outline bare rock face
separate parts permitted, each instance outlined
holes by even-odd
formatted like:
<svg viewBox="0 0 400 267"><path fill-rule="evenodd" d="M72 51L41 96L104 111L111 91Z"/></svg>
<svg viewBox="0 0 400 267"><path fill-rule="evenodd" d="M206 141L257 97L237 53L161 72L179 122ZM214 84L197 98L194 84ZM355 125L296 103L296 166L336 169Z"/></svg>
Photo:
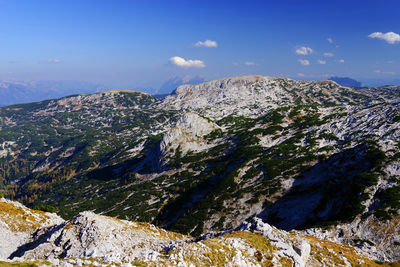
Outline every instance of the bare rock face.
<svg viewBox="0 0 400 267"><path fill-rule="evenodd" d="M169 151L174 151L179 148L183 155L190 151L195 151L197 152L205 150L212 146L208 144L204 138L206 135L219 128L216 124L202 117L195 113L187 112L179 119L175 126L168 130L164 135L160 145L161 151L164 156L168 154Z"/></svg>
<svg viewBox="0 0 400 267"><path fill-rule="evenodd" d="M219 126L210 120L192 112L184 112L181 117L164 132L161 140L157 146L152 149L147 153L145 161L143 163L148 165L153 170L160 171L167 165L171 158L175 158L179 153L179 156L183 156L190 152L198 152L205 151L214 146L215 144L208 142L205 137L212 132L219 129Z"/></svg>
<svg viewBox="0 0 400 267"><path fill-rule="evenodd" d="M288 257L293 260L295 266L307 266L307 262L310 256L311 247L308 241L304 238L290 238L287 232L279 230L276 228L264 222L259 218L255 218L251 223L245 223L238 229L245 230L255 232L259 232L270 240L273 245L280 249L279 253L283 256Z"/></svg>
<svg viewBox="0 0 400 267"><path fill-rule="evenodd" d="M55 214L32 210L19 203L1 198L0 203L0 260L5 260L22 245L31 241L32 234L39 229L46 228L63 222L63 219Z"/></svg>

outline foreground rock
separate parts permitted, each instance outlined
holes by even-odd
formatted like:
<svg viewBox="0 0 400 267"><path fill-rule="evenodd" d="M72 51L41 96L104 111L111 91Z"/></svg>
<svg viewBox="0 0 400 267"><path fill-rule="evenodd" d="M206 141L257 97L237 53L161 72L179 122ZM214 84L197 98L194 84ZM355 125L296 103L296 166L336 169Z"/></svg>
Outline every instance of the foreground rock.
<svg viewBox="0 0 400 267"><path fill-rule="evenodd" d="M30 241L32 235L36 230L50 226L59 224L63 222L63 219L55 214L38 211L29 209L17 202L9 201L1 197L0 202L0 259L6 258L20 246Z"/></svg>
<svg viewBox="0 0 400 267"><path fill-rule="evenodd" d="M67 222L55 215L30 210L18 203L2 199L0 203L2 210L0 233L3 241L0 249L1 261L32 262L36 264L69 265L100 265L119 264L128 266L137 264L165 266L272 266L304 266L337 265L341 266L354 265L373 266L377 265L374 261L358 253L356 249L347 245L341 245L309 236L295 235L275 228L257 219L250 223L246 223L237 229L232 231L205 235L200 239L195 240L191 237L163 230L150 224L133 222L97 215L91 212L83 212ZM15 237L22 236L18 239L10 239L5 236L10 234ZM19 227L25 222L26 228Z"/></svg>
<svg viewBox="0 0 400 267"><path fill-rule="evenodd" d="M358 248L365 253L367 253L373 257L377 258L381 261L394 261L400 259L400 215L390 220L384 222L377 220L373 215L363 220L356 218L353 222L346 224L341 224L336 226L332 226L328 228L314 228L303 231L302 234L311 235L321 239L326 239L336 243L349 244Z"/></svg>

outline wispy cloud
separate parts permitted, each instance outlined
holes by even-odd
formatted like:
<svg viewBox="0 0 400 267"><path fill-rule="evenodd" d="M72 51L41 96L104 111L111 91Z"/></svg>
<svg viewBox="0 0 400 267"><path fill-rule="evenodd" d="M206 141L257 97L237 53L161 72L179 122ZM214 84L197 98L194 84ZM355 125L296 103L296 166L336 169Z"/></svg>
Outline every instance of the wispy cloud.
<svg viewBox="0 0 400 267"><path fill-rule="evenodd" d="M340 63L344 63L346 61L344 59L340 59L339 62Z"/></svg>
<svg viewBox="0 0 400 267"><path fill-rule="evenodd" d="M376 70L373 72L381 74L396 75L396 72L387 72L379 70Z"/></svg>
<svg viewBox="0 0 400 267"><path fill-rule="evenodd" d="M333 53L327 52L323 54L325 55L323 56L328 57L332 57L335 55Z"/></svg>
<svg viewBox="0 0 400 267"><path fill-rule="evenodd" d="M248 66L252 66L256 64L253 62L246 61L248 62L243 63Z"/></svg>
<svg viewBox="0 0 400 267"><path fill-rule="evenodd" d="M318 60L318 64L326 64L326 61L324 60Z"/></svg>
<svg viewBox="0 0 400 267"><path fill-rule="evenodd" d="M304 65L305 66L311 65L310 64L309 60L306 60L300 59L297 61L301 63L300 64Z"/></svg>
<svg viewBox="0 0 400 267"><path fill-rule="evenodd" d="M334 43L333 39L329 37L328 39L327 37L327 41L332 44L333 43Z"/></svg>
<svg viewBox="0 0 400 267"><path fill-rule="evenodd" d="M177 66L180 67L189 68L191 67L202 68L206 66L203 61L199 60L190 60L192 59L187 60L181 57L177 56L173 57L172 57L169 59L172 64Z"/></svg>
<svg viewBox="0 0 400 267"><path fill-rule="evenodd" d="M309 47L301 46L303 47L301 47L297 49L296 50L296 54L301 55L308 55L312 53L313 53L313 49L312 49Z"/></svg>
<svg viewBox="0 0 400 267"><path fill-rule="evenodd" d="M301 73L298 73L297 76L300 77L305 77L305 74Z"/></svg>
<svg viewBox="0 0 400 267"><path fill-rule="evenodd" d="M392 32L383 33L381 32L375 32L367 36L370 38L376 38L384 40L388 43L391 44L395 44L396 42L400 42L400 35L396 33Z"/></svg>
<svg viewBox="0 0 400 267"><path fill-rule="evenodd" d="M216 41L208 40L203 41L205 42L201 41L199 41L193 45L196 47L208 47L206 48L218 47L218 43Z"/></svg>
<svg viewBox="0 0 400 267"><path fill-rule="evenodd" d="M42 62L52 64L57 64L61 63L61 60L56 58L52 59L47 59Z"/></svg>

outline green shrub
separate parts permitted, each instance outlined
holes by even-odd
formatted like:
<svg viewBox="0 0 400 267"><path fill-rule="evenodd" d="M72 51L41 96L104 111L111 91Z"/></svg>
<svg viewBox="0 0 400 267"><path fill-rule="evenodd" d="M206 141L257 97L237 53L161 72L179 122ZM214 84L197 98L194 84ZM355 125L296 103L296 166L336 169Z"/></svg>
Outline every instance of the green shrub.
<svg viewBox="0 0 400 267"><path fill-rule="evenodd" d="M39 204L41 205L37 205L32 209L37 210L38 210L46 212L56 213L59 210L55 207L47 204Z"/></svg>

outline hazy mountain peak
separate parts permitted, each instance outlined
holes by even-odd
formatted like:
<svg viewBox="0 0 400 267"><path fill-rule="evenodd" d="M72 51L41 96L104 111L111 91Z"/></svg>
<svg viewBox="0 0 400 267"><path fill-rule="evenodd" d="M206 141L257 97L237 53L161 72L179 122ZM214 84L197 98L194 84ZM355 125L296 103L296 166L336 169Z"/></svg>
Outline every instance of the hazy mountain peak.
<svg viewBox="0 0 400 267"><path fill-rule="evenodd" d="M331 80L343 86L347 86L359 88L360 87L362 87L362 83L358 81L348 77L339 77L333 76L335 77L330 77L329 80Z"/></svg>
<svg viewBox="0 0 400 267"><path fill-rule="evenodd" d="M159 91L158 89L157 94L168 94L172 92L178 87L185 84L196 84L205 82L205 78L201 76L197 76L185 75L183 76L177 76L167 81L163 84L161 85Z"/></svg>

